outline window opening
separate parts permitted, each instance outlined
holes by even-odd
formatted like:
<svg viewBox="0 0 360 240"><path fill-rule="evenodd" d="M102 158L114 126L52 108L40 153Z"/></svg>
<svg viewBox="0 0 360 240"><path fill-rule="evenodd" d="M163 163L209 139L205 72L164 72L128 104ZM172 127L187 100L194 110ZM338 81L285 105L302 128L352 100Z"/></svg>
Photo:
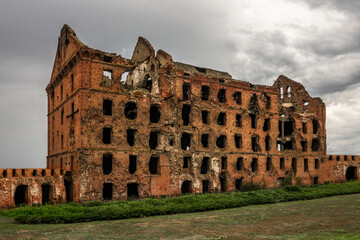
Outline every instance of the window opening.
<svg viewBox="0 0 360 240"><path fill-rule="evenodd" d="M293 172L296 174L297 170L297 159L296 158L292 158L292 164L291 164Z"/></svg>
<svg viewBox="0 0 360 240"><path fill-rule="evenodd" d="M151 156L149 163L149 170L150 174L158 174L159 170L159 157L157 156Z"/></svg>
<svg viewBox="0 0 360 240"><path fill-rule="evenodd" d="M191 134L184 132L183 131L181 138L181 149L185 150L189 150L190 149L191 141Z"/></svg>
<svg viewBox="0 0 360 240"><path fill-rule="evenodd" d="M64 108L62 108L61 113L61 125L63 125L64 115Z"/></svg>
<svg viewBox="0 0 360 240"><path fill-rule="evenodd" d="M174 145L174 136L173 135L169 135L169 145L172 146Z"/></svg>
<svg viewBox="0 0 360 240"><path fill-rule="evenodd" d="M152 90L152 79L148 73L144 78L143 87L144 88L148 90L150 93Z"/></svg>
<svg viewBox="0 0 360 240"><path fill-rule="evenodd" d="M237 160L236 164L236 168L238 171L242 171L244 167L244 162L243 157L238 157Z"/></svg>
<svg viewBox="0 0 360 240"><path fill-rule="evenodd" d="M294 122L291 120L287 120L289 121L284 121L284 136L291 136L293 132Z"/></svg>
<svg viewBox="0 0 360 240"><path fill-rule="evenodd" d="M127 104L126 102L124 113L125 113L125 117L132 120L136 119L137 115L137 104L134 102L128 102Z"/></svg>
<svg viewBox="0 0 360 240"><path fill-rule="evenodd" d="M226 125L226 113L222 112L220 112L218 116L217 123L219 125Z"/></svg>
<svg viewBox="0 0 360 240"><path fill-rule="evenodd" d="M284 169L284 158L280 158L280 163L279 166L280 164L280 169Z"/></svg>
<svg viewBox="0 0 360 240"><path fill-rule="evenodd" d="M153 150L157 148L158 144L158 138L159 132L155 131L151 132L150 133L149 140L149 144L150 150L151 148Z"/></svg>
<svg viewBox="0 0 360 240"><path fill-rule="evenodd" d="M159 105L154 105L154 104L150 106L150 122L153 123L158 123L160 120L161 114L159 110Z"/></svg>
<svg viewBox="0 0 360 240"><path fill-rule="evenodd" d="M320 142L318 138L314 138L313 140L312 138L312 147L311 145L312 151L318 151L320 147Z"/></svg>
<svg viewBox="0 0 360 240"><path fill-rule="evenodd" d="M201 100L207 101L208 100L209 100L210 89L209 86L202 86L201 89Z"/></svg>
<svg viewBox="0 0 360 240"><path fill-rule="evenodd" d="M240 191L243 185L243 178L238 178L240 179L236 179L235 183L235 187L237 191Z"/></svg>
<svg viewBox="0 0 360 240"><path fill-rule="evenodd" d="M271 139L269 135L268 134L265 138L265 147L266 151L270 151L271 141Z"/></svg>
<svg viewBox="0 0 360 240"><path fill-rule="evenodd" d="M251 137L251 141L252 151L256 152L259 151L259 145L258 143L259 137L258 135L254 135Z"/></svg>
<svg viewBox="0 0 360 240"><path fill-rule="evenodd" d="M302 131L305 135L307 132L307 124L304 122L302 122Z"/></svg>
<svg viewBox="0 0 360 240"><path fill-rule="evenodd" d="M293 144L294 146L293 141L286 141L284 145L283 143L283 149L286 150L293 150Z"/></svg>
<svg viewBox="0 0 360 240"><path fill-rule="evenodd" d="M110 144L111 142L112 128L108 127L104 127L103 129L103 133L102 140L104 144Z"/></svg>
<svg viewBox="0 0 360 240"><path fill-rule="evenodd" d="M203 174L207 174L208 170L209 161L209 157L203 157L201 165L200 173Z"/></svg>
<svg viewBox="0 0 360 240"><path fill-rule="evenodd" d="M225 102L226 102L226 89L219 89L218 95L218 99L220 103Z"/></svg>
<svg viewBox="0 0 360 240"><path fill-rule="evenodd" d="M191 156L184 156L183 159L183 168L190 168L191 162Z"/></svg>
<svg viewBox="0 0 360 240"><path fill-rule="evenodd" d="M237 148L241 148L242 146L242 135L240 134L236 134L234 135L235 147Z"/></svg>
<svg viewBox="0 0 360 240"><path fill-rule="evenodd" d="M216 142L216 146L219 148L225 148L226 144L226 137L225 135L221 135L217 138Z"/></svg>
<svg viewBox="0 0 360 240"><path fill-rule="evenodd" d="M224 176L220 176L220 182L221 192L225 192L227 187L226 184L226 177Z"/></svg>
<svg viewBox="0 0 360 240"><path fill-rule="evenodd" d="M104 99L103 102L103 115L106 115L111 116L112 114L112 100L106 99Z"/></svg>
<svg viewBox="0 0 360 240"><path fill-rule="evenodd" d="M307 141L306 140L302 140L301 142L302 150L303 152L307 152Z"/></svg>
<svg viewBox="0 0 360 240"><path fill-rule="evenodd" d="M227 157L226 156L222 156L221 159L221 170L226 170L227 168Z"/></svg>
<svg viewBox="0 0 360 240"><path fill-rule="evenodd" d="M102 163L103 173L106 175L110 174L112 171L112 163L113 155L111 154L103 154L103 159Z"/></svg>
<svg viewBox="0 0 360 240"><path fill-rule="evenodd" d="M183 100L187 100L189 99L190 89L190 84L186 83L185 83L183 85Z"/></svg>
<svg viewBox="0 0 360 240"><path fill-rule="evenodd" d="M191 193L191 181L186 180L186 181L183 182L181 188L181 192L182 194L186 194Z"/></svg>
<svg viewBox="0 0 360 240"><path fill-rule="evenodd" d="M357 170L357 168L353 166L351 166L347 168L346 172L345 176L346 174L346 180L348 181L352 180L356 180L357 178L356 174Z"/></svg>
<svg viewBox="0 0 360 240"><path fill-rule="evenodd" d="M42 203L43 205L49 202L50 201L51 193L50 195L51 191L51 186L47 184L43 184L42 186L41 184L42 192Z"/></svg>
<svg viewBox="0 0 360 240"><path fill-rule="evenodd" d="M267 157L266 166L266 171L270 171L272 168L272 159L269 157Z"/></svg>
<svg viewBox="0 0 360 240"><path fill-rule="evenodd" d="M209 180L202 180L202 193L208 193L209 191Z"/></svg>
<svg viewBox="0 0 360 240"><path fill-rule="evenodd" d="M134 129L127 129L127 142L129 145L130 146L134 146L135 142L135 138L136 130Z"/></svg>
<svg viewBox="0 0 360 240"><path fill-rule="evenodd" d="M256 128L256 114L250 113L249 115L251 119L251 128Z"/></svg>
<svg viewBox="0 0 360 240"><path fill-rule="evenodd" d="M134 199L139 197L138 188L138 184L136 183L128 183L127 186L127 195L128 199Z"/></svg>
<svg viewBox="0 0 360 240"><path fill-rule="evenodd" d="M271 98L267 95L266 94L264 95L265 101L265 107L266 109L270 109L271 107Z"/></svg>
<svg viewBox="0 0 360 240"><path fill-rule="evenodd" d="M103 57L104 62L108 62L111 63L113 59L112 57L104 55L104 59Z"/></svg>
<svg viewBox="0 0 360 240"><path fill-rule="evenodd" d="M242 103L242 93L240 92L236 92L233 94L233 98L236 103L236 104L241 105Z"/></svg>
<svg viewBox="0 0 360 240"><path fill-rule="evenodd" d="M125 84L127 80L127 75L128 77L129 72L124 72L121 76L120 82L121 84Z"/></svg>
<svg viewBox="0 0 360 240"><path fill-rule="evenodd" d="M267 117L264 121L263 131L269 131L270 129L270 119L268 118Z"/></svg>
<svg viewBox="0 0 360 240"><path fill-rule="evenodd" d="M319 184L319 178L320 177L316 176L314 178L313 184Z"/></svg>
<svg viewBox="0 0 360 240"><path fill-rule="evenodd" d="M205 148L206 148L210 145L208 144L209 142L209 134L202 134L201 139L202 146Z"/></svg>
<svg viewBox="0 0 360 240"><path fill-rule="evenodd" d="M316 158L315 159L315 169L319 169L320 167L320 160Z"/></svg>
<svg viewBox="0 0 360 240"><path fill-rule="evenodd" d="M317 120L315 119L312 120L313 128L313 134L317 134L318 132L319 124Z"/></svg>
<svg viewBox="0 0 360 240"><path fill-rule="evenodd" d="M111 200L113 197L113 184L111 183L104 183L103 186L103 193L102 195L104 196L102 196L104 200Z"/></svg>
<svg viewBox="0 0 360 240"><path fill-rule="evenodd" d="M209 111L203 110L202 113L202 120L203 124L208 124L209 122Z"/></svg>
<svg viewBox="0 0 360 240"><path fill-rule="evenodd" d="M129 172L130 174L134 174L136 172L137 168L137 156L135 155L129 155Z"/></svg>
<svg viewBox="0 0 360 240"><path fill-rule="evenodd" d="M251 164L251 170L252 172L256 172L258 169L258 159L257 158L253 158Z"/></svg>
<svg viewBox="0 0 360 240"><path fill-rule="evenodd" d="M182 116L183 124L184 126L188 126L190 121L190 116L191 106L187 104L184 104L182 110Z"/></svg>
<svg viewBox="0 0 360 240"><path fill-rule="evenodd" d="M112 78L112 71L110 70L103 70L103 77L105 77L109 80L113 79Z"/></svg>
<svg viewBox="0 0 360 240"><path fill-rule="evenodd" d="M242 118L241 114L236 114L236 127L241 127L242 125Z"/></svg>
<svg viewBox="0 0 360 240"><path fill-rule="evenodd" d="M304 172L308 172L308 159L304 159Z"/></svg>
<svg viewBox="0 0 360 240"><path fill-rule="evenodd" d="M27 194L28 186L26 185L20 185L16 187L14 198L15 205L17 206L21 204L26 204L27 202L28 192Z"/></svg>

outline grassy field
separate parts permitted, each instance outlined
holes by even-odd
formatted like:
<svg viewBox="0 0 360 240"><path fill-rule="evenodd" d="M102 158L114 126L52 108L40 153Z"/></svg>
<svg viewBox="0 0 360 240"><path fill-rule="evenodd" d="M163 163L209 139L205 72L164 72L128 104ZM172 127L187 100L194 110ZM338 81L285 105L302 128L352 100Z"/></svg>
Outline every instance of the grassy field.
<svg viewBox="0 0 360 240"><path fill-rule="evenodd" d="M329 197L313 200L288 202L272 204L249 206L245 207L205 212L148 217L143 218L68 224L40 224L36 225L16 224L9 218L0 216L0 239L84 239L88 240L95 239L353 239L360 240L360 194Z"/></svg>

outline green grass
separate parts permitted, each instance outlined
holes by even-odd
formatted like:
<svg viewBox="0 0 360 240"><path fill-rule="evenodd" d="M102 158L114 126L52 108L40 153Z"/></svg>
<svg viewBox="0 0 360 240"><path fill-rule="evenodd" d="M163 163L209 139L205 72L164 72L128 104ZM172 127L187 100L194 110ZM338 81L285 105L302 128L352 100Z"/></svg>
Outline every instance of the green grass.
<svg viewBox="0 0 360 240"><path fill-rule="evenodd" d="M239 208L225 209L213 211L169 215L117 220L88 222L67 224L23 224L15 223L11 218L0 216L0 239L40 239L45 240L82 239L86 240L101 239L125 239L129 240L136 239L212 239L229 239L304 239L326 240L331 239L345 239L356 240L360 239L360 194L335 196L312 200L296 201L262 205L253 205Z"/></svg>
<svg viewBox="0 0 360 240"><path fill-rule="evenodd" d="M330 196L347 194L360 193L360 182L347 182L349 183L322 185L315 185L311 187L286 187L282 189L274 190L262 190L247 192L221 193L213 194L189 195L157 199L151 198L143 199L132 201L92 202L81 205L73 203L60 205L47 205L39 207L33 206L25 206L13 209L0 211L0 215L11 217L18 223L28 223L32 224L47 223L71 223L108 220L135 218L141 218L149 216L196 212L239 207L251 205L263 204L320 198Z"/></svg>

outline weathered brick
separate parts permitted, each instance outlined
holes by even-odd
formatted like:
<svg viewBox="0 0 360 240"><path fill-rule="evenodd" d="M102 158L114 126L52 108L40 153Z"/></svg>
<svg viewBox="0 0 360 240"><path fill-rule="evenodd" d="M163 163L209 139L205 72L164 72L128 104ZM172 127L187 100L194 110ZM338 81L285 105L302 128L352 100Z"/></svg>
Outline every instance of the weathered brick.
<svg viewBox="0 0 360 240"><path fill-rule="evenodd" d="M32 169L16 169L14 178L11 169L0 169L0 184L0 207L14 204L16 186L26 185L25 203L42 203L41 184L50 184L49 200L59 202L66 200L80 202L105 199L125 199L136 195L140 197L181 194L186 192L197 193L205 192L234 191L247 182L261 183L270 188L278 187L286 178L297 184L323 183L327 181L344 181L351 178L359 179L360 156L330 156L326 154L325 105L321 99L311 97L302 85L284 76L279 76L272 86L254 85L247 82L232 79L230 74L206 68L175 62L169 54L162 50L156 52L147 40L140 36L131 59L89 48L78 40L73 30L66 24L61 31L58 47L50 82L46 89L48 96L48 146L47 169L36 169L37 174L45 170L45 175L32 176ZM208 116L202 113L207 110Z"/></svg>

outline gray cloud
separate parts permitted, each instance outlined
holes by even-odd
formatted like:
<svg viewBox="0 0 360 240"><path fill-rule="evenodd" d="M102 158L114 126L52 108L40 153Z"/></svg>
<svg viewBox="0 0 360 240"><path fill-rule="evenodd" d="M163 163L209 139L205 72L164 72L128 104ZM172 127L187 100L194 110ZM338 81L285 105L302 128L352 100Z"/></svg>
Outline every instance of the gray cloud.
<svg viewBox="0 0 360 240"><path fill-rule="evenodd" d="M44 89L49 81L57 45L57 38L63 24L69 24L75 31L80 40L91 47L105 51L119 53L126 57L130 57L138 36L143 36L151 42L155 49L162 49L170 53L176 61L207 67L229 72L234 78L257 83L271 85L278 75L283 74L302 83L312 96L321 96L327 104L328 148L330 152L359 154L360 144L360 135L352 134L359 131L360 101L349 96L357 95L359 91L360 73L358 69L360 57L360 10L360 1L287 1L283 0L261 1L214 1L167 1L163 0L145 1L132 0L118 1L105 0L100 2L96 1L16 1L4 0L0 9L0 79L1 83L0 94L1 125L0 144L0 167L44 167L46 152L46 94Z"/></svg>

